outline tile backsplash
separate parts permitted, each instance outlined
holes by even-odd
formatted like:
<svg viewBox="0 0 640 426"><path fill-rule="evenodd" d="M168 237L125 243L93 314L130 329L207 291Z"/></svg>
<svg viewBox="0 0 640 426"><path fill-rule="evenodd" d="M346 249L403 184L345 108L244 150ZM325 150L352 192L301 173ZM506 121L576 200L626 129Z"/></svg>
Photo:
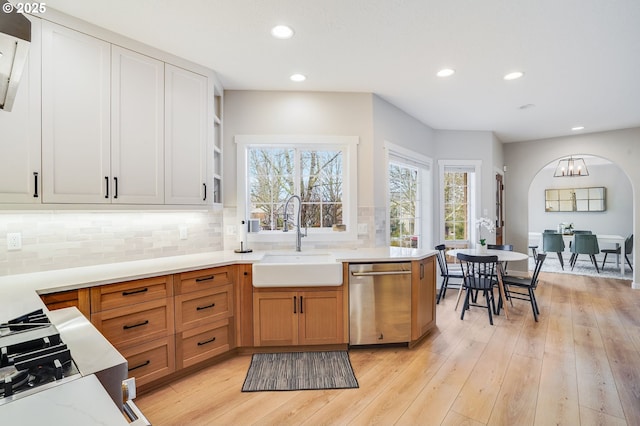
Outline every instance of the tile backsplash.
<svg viewBox="0 0 640 426"><path fill-rule="evenodd" d="M203 210L159 211L146 210L132 211L74 211L0 212L0 275L40 271L72 267L213 251L223 249L222 225L223 221L222 210ZM20 250L8 251L6 238L8 233L20 233L22 246Z"/></svg>

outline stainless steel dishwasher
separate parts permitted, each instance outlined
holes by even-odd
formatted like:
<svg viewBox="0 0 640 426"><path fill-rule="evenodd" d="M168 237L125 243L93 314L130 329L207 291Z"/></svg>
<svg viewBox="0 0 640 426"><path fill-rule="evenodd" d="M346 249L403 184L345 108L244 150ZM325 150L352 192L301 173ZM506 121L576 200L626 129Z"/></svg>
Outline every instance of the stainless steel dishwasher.
<svg viewBox="0 0 640 426"><path fill-rule="evenodd" d="M362 345L396 343L409 342L411 337L411 262L406 262L387 263L350 264L349 269L350 345Z"/></svg>

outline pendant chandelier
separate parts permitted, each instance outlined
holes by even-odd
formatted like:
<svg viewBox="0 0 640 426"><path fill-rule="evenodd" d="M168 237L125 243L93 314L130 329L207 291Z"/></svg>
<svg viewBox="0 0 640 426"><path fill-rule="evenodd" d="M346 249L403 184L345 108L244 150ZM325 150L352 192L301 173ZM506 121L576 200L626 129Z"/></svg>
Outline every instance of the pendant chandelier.
<svg viewBox="0 0 640 426"><path fill-rule="evenodd" d="M559 160L559 161L554 174L554 177L575 177L588 176L589 174L587 167L583 158L575 158L571 156L568 158Z"/></svg>

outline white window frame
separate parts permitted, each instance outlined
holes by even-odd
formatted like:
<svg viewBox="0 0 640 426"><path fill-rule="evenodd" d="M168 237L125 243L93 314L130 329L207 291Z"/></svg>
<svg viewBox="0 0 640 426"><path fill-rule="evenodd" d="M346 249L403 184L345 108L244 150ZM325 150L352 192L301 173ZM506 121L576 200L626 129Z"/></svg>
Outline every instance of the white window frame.
<svg viewBox="0 0 640 426"><path fill-rule="evenodd" d="M445 169L458 168L462 170L471 171L475 174L474 179L470 186L472 187L469 193L469 203L468 222L469 236L470 240L468 241L469 247L474 247L475 243L478 239L477 235L478 231L477 226L475 226L475 220L481 217L480 213L481 203L482 165L482 160L439 160L439 201L440 205L439 212L439 221L438 240L445 244L444 234L445 230L444 206L445 206L444 194L445 194L444 188L445 178L444 180Z"/></svg>
<svg viewBox="0 0 640 426"><path fill-rule="evenodd" d="M425 248L433 246L433 206L425 206L424 203L433 200L433 159L398 145L385 141L384 145L386 184L386 244L390 246L391 219L390 221L391 201L390 203L389 168L390 162L418 168L418 181L420 196L422 203L418 204L419 212L420 222L416 224L419 228L421 237L418 248Z"/></svg>
<svg viewBox="0 0 640 426"><path fill-rule="evenodd" d="M249 218L248 206L249 202L249 193L247 175L248 163L248 149L254 147L298 147L304 149L339 150L343 151L343 192L342 196L343 222L346 226L346 232L337 232L327 228L309 228L307 237L302 241L313 242L351 241L357 239L357 146L360 139L356 136L312 135L236 135L234 139L237 146L237 213L239 221ZM249 240L255 242L284 242L291 241L291 232L287 233L277 230L262 230L258 233L249 234ZM239 242L242 233L238 233Z"/></svg>

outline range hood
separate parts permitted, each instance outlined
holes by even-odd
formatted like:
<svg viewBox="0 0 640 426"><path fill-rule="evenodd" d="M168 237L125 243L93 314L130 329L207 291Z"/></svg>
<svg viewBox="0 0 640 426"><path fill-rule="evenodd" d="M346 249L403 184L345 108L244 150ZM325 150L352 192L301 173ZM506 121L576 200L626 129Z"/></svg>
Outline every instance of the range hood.
<svg viewBox="0 0 640 426"><path fill-rule="evenodd" d="M2 5L2 11L0 11L0 109L7 111L11 111L15 99L19 83L28 54L29 47L31 39L31 22L23 15L16 12L15 7L8 7L8 0L0 0L0 5Z"/></svg>

